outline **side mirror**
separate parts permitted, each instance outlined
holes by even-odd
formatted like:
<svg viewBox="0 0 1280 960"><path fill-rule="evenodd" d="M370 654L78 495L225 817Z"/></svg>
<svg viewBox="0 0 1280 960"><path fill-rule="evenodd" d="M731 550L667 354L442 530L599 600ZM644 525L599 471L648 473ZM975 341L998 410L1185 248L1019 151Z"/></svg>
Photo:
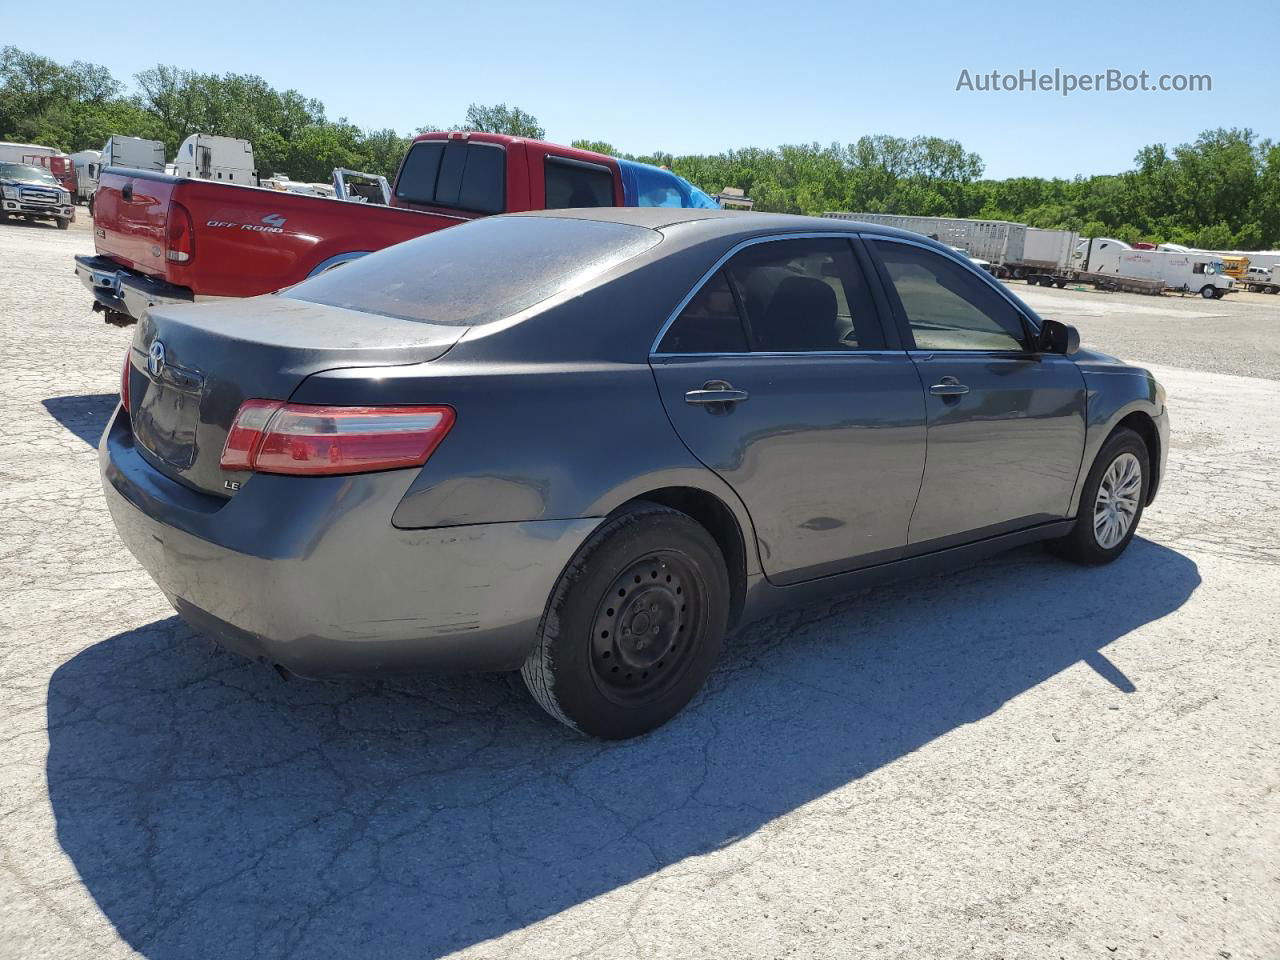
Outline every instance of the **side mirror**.
<svg viewBox="0 0 1280 960"><path fill-rule="evenodd" d="M1041 351L1070 356L1078 352L1080 345L1080 337L1077 329L1073 326L1049 319L1042 321L1037 345Z"/></svg>

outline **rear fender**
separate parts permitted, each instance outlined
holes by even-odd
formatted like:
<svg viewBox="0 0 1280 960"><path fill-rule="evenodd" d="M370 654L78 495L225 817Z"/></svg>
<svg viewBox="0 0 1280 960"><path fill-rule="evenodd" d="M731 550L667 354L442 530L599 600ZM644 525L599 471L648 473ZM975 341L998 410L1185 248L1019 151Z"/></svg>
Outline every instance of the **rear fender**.
<svg viewBox="0 0 1280 960"><path fill-rule="evenodd" d="M370 404L445 403L457 411L455 425L407 490L391 521L399 528L420 528L603 516L650 491L673 487L690 487L715 496L733 513L747 546L747 574L759 570L754 530L745 507L729 486L692 456L673 431L660 403L647 363L483 364L454 360L454 351L437 361L412 366L332 370L310 376L290 398L299 403Z"/></svg>

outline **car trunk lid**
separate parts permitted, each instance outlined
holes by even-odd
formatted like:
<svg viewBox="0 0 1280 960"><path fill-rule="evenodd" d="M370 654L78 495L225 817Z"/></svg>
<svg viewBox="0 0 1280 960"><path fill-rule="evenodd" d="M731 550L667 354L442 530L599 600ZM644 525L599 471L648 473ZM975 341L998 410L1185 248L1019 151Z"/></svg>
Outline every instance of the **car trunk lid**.
<svg viewBox="0 0 1280 960"><path fill-rule="evenodd" d="M316 372L352 366L395 365L428 362L444 354L467 329L369 314L272 295L217 304L155 308L141 321L132 349L129 377L130 415L135 437L148 461L160 471L202 492L229 496L248 475L221 470L220 457L229 428L243 400L254 398L286 400L305 379Z"/></svg>

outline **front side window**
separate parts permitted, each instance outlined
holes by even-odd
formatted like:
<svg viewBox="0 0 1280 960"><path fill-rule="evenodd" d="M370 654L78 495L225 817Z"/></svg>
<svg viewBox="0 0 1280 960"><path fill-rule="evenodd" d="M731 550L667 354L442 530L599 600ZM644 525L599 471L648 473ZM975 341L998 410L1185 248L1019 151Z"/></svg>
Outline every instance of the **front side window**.
<svg viewBox="0 0 1280 960"><path fill-rule="evenodd" d="M590 163L548 156L545 161L545 205L547 209L559 209L585 207L605 207L614 205L614 185L612 171L607 167Z"/></svg>
<svg viewBox="0 0 1280 960"><path fill-rule="evenodd" d="M725 273L721 270L703 284L669 329L659 346L658 352L679 354L747 353L747 342L735 297L729 286Z"/></svg>
<svg viewBox="0 0 1280 960"><path fill-rule="evenodd" d="M425 140L413 144L404 161L396 182L395 197L411 203L450 208L485 214L502 213L505 209L505 150L497 144L456 140Z"/></svg>
<svg viewBox="0 0 1280 960"><path fill-rule="evenodd" d="M972 271L939 254L914 245L872 239L871 244L878 254L898 296L918 349L933 350L1022 351L1025 334L1019 312Z"/></svg>
<svg viewBox="0 0 1280 960"><path fill-rule="evenodd" d="M741 302L751 349L757 352L821 352L884 348L883 332L872 299L849 242L843 237L770 241L751 245L733 257L725 270Z"/></svg>

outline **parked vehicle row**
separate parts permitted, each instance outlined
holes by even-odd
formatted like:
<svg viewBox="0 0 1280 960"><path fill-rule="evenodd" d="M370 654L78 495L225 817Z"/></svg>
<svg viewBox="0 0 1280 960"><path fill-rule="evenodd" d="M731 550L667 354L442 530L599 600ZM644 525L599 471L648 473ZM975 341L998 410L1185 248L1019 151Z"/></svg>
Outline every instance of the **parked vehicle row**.
<svg viewBox="0 0 1280 960"><path fill-rule="evenodd" d="M1090 283L1105 288L1157 294L1165 290L1196 293L1205 298L1221 298L1246 276L1249 261L1242 257L1224 258L1216 254L1186 250L1138 249L1113 238L1080 238L1075 231L1042 229L1005 221L860 213L826 213L827 218L876 223L913 231L944 242L974 257L989 261L994 274L1038 285L1063 287L1072 282Z"/></svg>
<svg viewBox="0 0 1280 960"><path fill-rule="evenodd" d="M124 362L120 401L99 446L106 503L123 540L187 622L230 648L308 677L423 669L519 669L535 699L555 718L590 735L618 738L647 732L677 714L706 681L727 630L788 602L959 563L1036 540L1081 563L1106 563L1123 553L1161 482L1169 436L1164 392L1148 372L1082 349L1074 329L1042 318L964 256L915 234L849 221L697 209L625 209L616 167L521 142L424 139L402 168L395 187L405 220L439 218L433 207L466 201L468 220L315 275L274 295L207 305L158 305L143 314ZM196 185L154 174L132 180L135 202L175 209L160 193ZM186 220L156 236L170 251L190 253ZM227 232L260 257L255 235L236 228ZM479 218L514 205L527 213ZM266 192L217 186L226 196Z"/></svg>
<svg viewBox="0 0 1280 960"><path fill-rule="evenodd" d="M242 185L229 171L222 182L112 167L102 173L95 206L95 255L76 257L76 270L108 322L130 324L156 305L255 295L277 290L407 239L497 213L573 207L656 206L716 208L715 200L669 171L568 147L501 134L425 133L412 142L391 187L390 206L345 203L325 197Z"/></svg>

